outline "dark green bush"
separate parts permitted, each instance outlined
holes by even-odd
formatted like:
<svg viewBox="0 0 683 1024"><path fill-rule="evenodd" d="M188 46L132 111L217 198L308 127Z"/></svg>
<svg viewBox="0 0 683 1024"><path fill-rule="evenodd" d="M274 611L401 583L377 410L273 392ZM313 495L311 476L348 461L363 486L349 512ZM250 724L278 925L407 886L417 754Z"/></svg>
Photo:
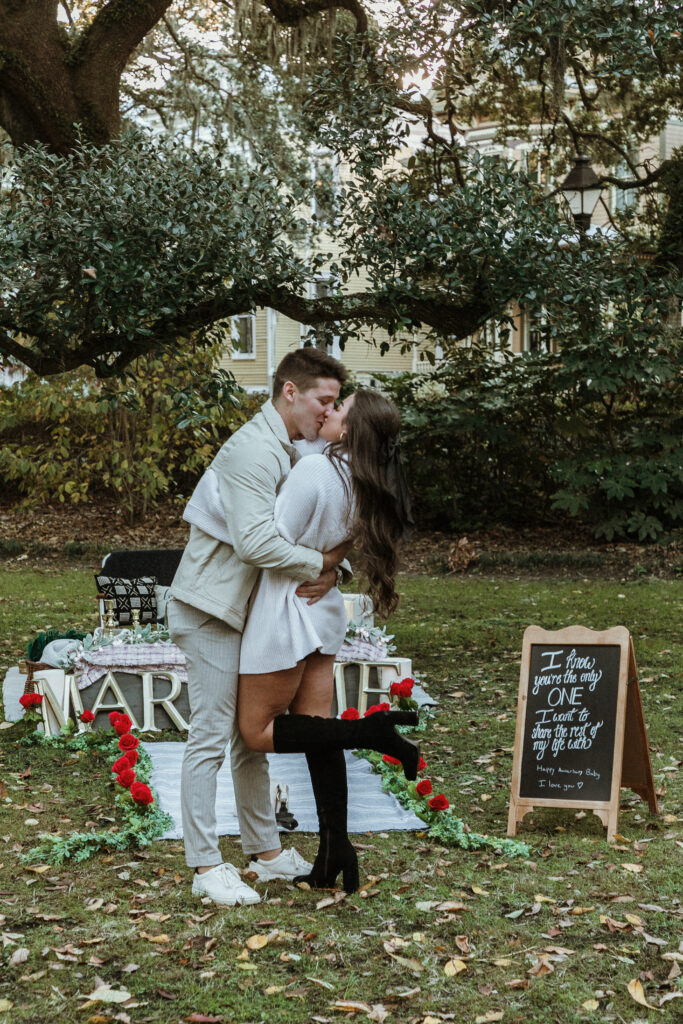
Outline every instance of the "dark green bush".
<svg viewBox="0 0 683 1024"><path fill-rule="evenodd" d="M406 374L383 382L401 407L405 463L419 525L429 528L467 530L481 524L537 522L568 514L591 526L597 538L632 537L655 540L683 522L683 424L681 346L675 337L655 348L629 353L617 337L603 344L597 356L592 346L567 345L561 354L527 354L501 362L466 353L428 374Z"/></svg>

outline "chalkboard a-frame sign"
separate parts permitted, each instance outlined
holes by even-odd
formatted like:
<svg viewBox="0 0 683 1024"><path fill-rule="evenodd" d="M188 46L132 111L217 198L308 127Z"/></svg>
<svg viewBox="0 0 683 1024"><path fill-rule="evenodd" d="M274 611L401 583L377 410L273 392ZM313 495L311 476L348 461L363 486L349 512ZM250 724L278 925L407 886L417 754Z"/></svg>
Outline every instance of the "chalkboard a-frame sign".
<svg viewBox="0 0 683 1024"><path fill-rule="evenodd" d="M513 837L522 818L536 807L588 808L601 819L610 840L616 833L621 786L629 788L648 801L651 813L658 812L633 646L628 630L620 626L599 633L582 627L571 627L552 633L532 625L524 632L508 827L508 835Z"/></svg>

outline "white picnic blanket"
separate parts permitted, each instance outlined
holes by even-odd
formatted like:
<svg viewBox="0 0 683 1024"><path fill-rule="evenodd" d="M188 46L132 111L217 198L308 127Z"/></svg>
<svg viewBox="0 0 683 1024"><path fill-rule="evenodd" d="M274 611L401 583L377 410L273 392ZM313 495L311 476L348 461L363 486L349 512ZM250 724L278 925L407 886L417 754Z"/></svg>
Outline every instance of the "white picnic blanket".
<svg viewBox="0 0 683 1024"><path fill-rule="evenodd" d="M425 822L403 807L393 794L382 792L381 776L373 771L368 761L346 752L349 799L348 827L350 832L357 833L399 830L426 830ZM174 818L174 826L161 838L172 839L183 838L180 808L180 773L185 744L181 742L142 743L153 762L151 784L157 792L160 807ZM318 832L318 825L313 794L305 756L301 754L268 754L268 758L271 778L289 786L289 809L298 822L297 831ZM218 835L239 835L239 830L228 754L223 766L219 772L216 805Z"/></svg>

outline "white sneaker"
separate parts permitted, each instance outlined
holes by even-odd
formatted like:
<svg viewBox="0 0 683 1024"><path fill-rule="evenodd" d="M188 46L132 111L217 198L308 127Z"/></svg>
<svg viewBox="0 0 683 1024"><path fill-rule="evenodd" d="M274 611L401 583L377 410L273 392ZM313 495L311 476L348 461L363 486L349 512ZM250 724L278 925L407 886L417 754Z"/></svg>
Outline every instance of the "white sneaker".
<svg viewBox="0 0 683 1024"><path fill-rule="evenodd" d="M243 882L236 868L231 863L223 863L202 874L195 872L193 880L192 891L194 895L209 896L215 903L231 906L256 904L262 899L258 893Z"/></svg>
<svg viewBox="0 0 683 1024"><path fill-rule="evenodd" d="M256 873L258 881L267 881L280 879L290 881L299 876L309 874L314 866L307 861L294 849L290 848L281 852L276 858L270 860L252 859L249 864L248 871Z"/></svg>

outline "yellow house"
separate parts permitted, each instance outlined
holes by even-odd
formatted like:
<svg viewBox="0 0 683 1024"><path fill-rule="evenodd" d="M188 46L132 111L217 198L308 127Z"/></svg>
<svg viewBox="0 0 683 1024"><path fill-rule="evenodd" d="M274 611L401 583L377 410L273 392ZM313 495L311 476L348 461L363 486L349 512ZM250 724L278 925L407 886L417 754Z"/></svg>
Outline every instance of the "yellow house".
<svg viewBox="0 0 683 1024"><path fill-rule="evenodd" d="M227 350L221 362L222 367L231 371L240 385L248 391L261 392L270 391L275 368L286 353L302 345L312 336L307 327L270 309L260 309L232 319L233 348ZM348 340L342 352L337 338L327 330L319 329L316 342L337 358L362 381L370 383L377 374L428 371L432 364L423 357L428 343L417 334L390 339L385 330L367 329L360 338ZM510 138L503 143L496 139L498 125L494 121L480 120L467 131L467 143L483 153L503 156L536 175L539 185L546 184L546 173L539 141ZM516 354L544 348L547 343L542 314L532 314L513 302L508 310L513 325L505 340L500 337L494 323L489 323L482 329L493 352L504 348ZM637 159L664 160L683 144L683 120L671 119L659 135L642 147ZM610 215L638 199L610 185L604 192L593 215L591 230L609 230ZM340 170L324 152L312 156L312 173L314 180L326 177L325 187L334 188L339 179ZM310 287L309 298L324 296L330 281L322 275ZM324 203L314 201L310 213L322 224L325 220ZM353 289L362 289L365 283L361 275L353 281ZM409 155L420 142L414 134L410 140L412 148L401 156ZM437 361L442 357L441 348L430 345ZM383 342L390 342L389 351L382 355L379 348ZM328 237L325 243L334 251L334 242Z"/></svg>

